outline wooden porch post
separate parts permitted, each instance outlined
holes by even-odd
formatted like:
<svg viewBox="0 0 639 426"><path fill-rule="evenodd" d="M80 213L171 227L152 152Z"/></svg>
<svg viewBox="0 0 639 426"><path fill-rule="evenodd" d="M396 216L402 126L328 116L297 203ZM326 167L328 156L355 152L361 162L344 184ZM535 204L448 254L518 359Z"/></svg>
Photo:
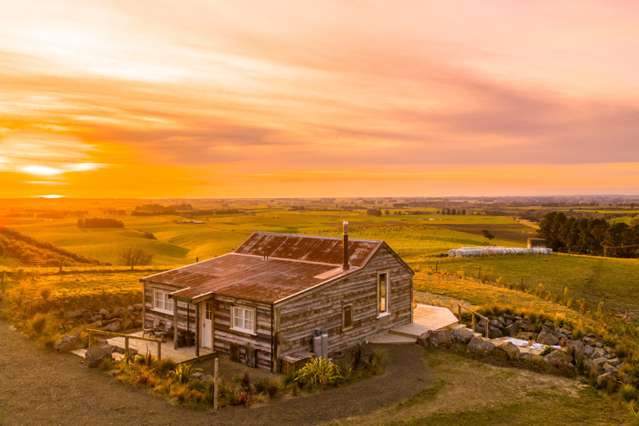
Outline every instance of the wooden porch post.
<svg viewBox="0 0 639 426"><path fill-rule="evenodd" d="M196 346L195 351L196 357L200 357L200 328L201 330L200 321L200 315L201 317L200 310L200 302L195 305L196 309L196 324L195 335L196 337L195 342Z"/></svg>
<svg viewBox="0 0 639 426"><path fill-rule="evenodd" d="M173 337L174 349L178 349L178 306L179 302L178 299L174 299L174 315L173 326L174 330Z"/></svg>

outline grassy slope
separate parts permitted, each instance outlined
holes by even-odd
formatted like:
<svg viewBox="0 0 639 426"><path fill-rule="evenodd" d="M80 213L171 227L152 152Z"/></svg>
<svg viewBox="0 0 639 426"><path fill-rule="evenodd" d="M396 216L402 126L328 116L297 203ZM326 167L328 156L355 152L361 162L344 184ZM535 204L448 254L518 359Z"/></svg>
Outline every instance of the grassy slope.
<svg viewBox="0 0 639 426"><path fill-rule="evenodd" d="M425 362L432 370L435 383L427 386L415 396L396 405L379 409L372 413L332 423L336 425L384 424L445 425L492 425L499 424L518 425L545 424L583 424L596 425L631 424L631 414L617 401L573 380L530 372L525 370L492 366L451 353L433 350L426 352Z"/></svg>
<svg viewBox="0 0 639 426"><path fill-rule="evenodd" d="M540 283L555 294L562 294L564 287L568 287L570 295L576 299L582 298L592 306L603 300L606 307L621 311L632 311L639 314L639 259L620 259L565 255L553 255L551 256L521 256L450 259L440 262L439 271L456 272L461 271L470 276L476 277L481 273L482 278L492 280L500 278L503 283L518 284L523 283L529 288L533 288Z"/></svg>

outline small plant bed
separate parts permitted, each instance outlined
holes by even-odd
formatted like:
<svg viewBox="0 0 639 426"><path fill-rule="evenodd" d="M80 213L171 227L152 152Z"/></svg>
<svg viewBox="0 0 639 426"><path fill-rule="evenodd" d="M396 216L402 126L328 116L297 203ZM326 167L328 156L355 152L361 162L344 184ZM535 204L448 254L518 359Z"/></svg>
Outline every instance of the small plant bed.
<svg viewBox="0 0 639 426"><path fill-rule="evenodd" d="M218 407L239 406L247 407L265 404L278 399L287 399L344 385L384 372L384 357L381 352L373 350L366 346L360 346L342 355L337 362L324 357L312 358L298 370L288 375L277 375L261 370L248 368L232 362L224 357L220 358L220 371L218 379ZM117 361L107 358L101 361L100 368L108 372L120 382L144 388L174 404L205 409L212 409L215 387L211 360L194 364L187 363L177 364L167 359L159 361L149 353L145 355L139 354Z"/></svg>

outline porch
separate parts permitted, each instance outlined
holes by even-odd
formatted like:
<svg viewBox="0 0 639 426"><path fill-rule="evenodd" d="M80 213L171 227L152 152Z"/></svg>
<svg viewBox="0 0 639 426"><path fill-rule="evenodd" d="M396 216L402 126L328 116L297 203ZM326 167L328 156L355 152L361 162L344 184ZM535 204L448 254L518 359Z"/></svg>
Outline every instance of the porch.
<svg viewBox="0 0 639 426"><path fill-rule="evenodd" d="M159 353L159 358L167 358L179 363L191 361L211 355L215 352L211 348L200 347L198 352L194 346L176 348L172 340L163 341L159 340L149 339L144 336L142 330L125 335L117 336L107 339L107 343L113 346L120 348L123 352L126 351L127 339L129 349L138 353L144 355L148 352L157 357Z"/></svg>

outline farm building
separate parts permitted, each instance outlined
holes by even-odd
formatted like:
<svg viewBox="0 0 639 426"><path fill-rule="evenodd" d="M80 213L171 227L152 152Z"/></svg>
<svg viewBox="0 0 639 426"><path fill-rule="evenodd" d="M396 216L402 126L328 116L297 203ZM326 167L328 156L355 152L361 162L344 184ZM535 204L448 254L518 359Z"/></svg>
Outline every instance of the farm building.
<svg viewBox="0 0 639 426"><path fill-rule="evenodd" d="M391 328L412 323L412 288L413 271L384 241L349 240L345 222L343 239L289 234L255 232L236 250L218 257L144 278L144 325L146 329L162 329L172 336L175 347L193 345L197 355L202 351L229 354L231 358L252 366L279 371L283 360L287 362L304 359L312 354L332 355ZM324 335L318 346L318 336Z"/></svg>

